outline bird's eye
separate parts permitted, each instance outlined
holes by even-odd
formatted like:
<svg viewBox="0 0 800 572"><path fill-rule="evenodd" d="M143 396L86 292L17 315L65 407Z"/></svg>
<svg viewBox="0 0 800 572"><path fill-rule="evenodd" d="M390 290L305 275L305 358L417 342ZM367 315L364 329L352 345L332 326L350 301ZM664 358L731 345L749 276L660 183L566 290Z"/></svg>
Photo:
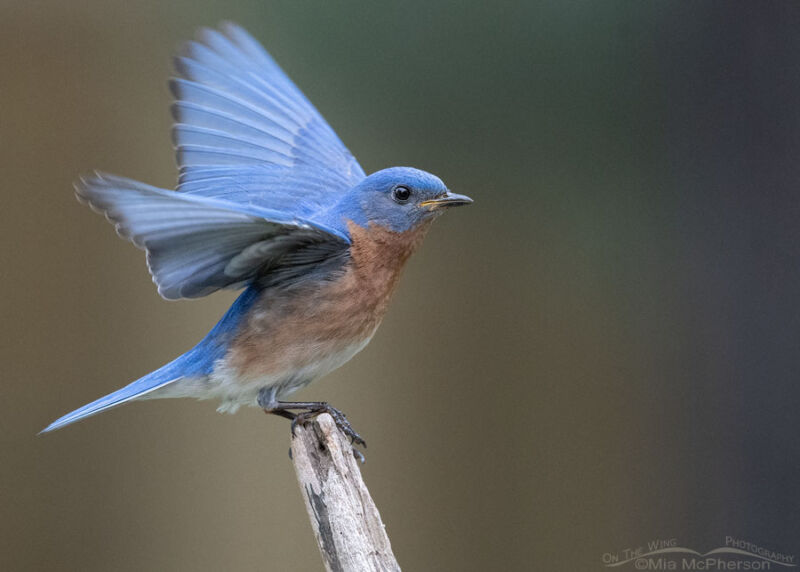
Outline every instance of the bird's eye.
<svg viewBox="0 0 800 572"><path fill-rule="evenodd" d="M411 194L411 190L405 186L399 185L392 190L393 197L397 202L401 203L405 203L410 198Z"/></svg>

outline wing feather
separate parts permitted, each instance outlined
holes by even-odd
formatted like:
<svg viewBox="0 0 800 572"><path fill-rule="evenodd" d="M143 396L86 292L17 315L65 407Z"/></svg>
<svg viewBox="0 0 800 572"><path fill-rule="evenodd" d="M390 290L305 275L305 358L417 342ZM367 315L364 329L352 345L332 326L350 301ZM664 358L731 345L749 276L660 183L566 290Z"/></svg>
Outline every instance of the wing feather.
<svg viewBox="0 0 800 572"><path fill-rule="evenodd" d="M256 40L235 24L224 23L219 30L201 29L196 41L188 42L174 61L177 75L169 84L175 99L171 109L176 121L172 132L180 172L177 192L164 190L120 177L100 174L82 180L76 187L77 195L114 222L119 234L147 251L148 266L162 296L169 299L200 297L221 288L235 288L273 271L276 280L310 272L330 258L336 263L350 242L344 220L321 224L343 193L365 178L363 170L315 108Z"/></svg>
<svg viewBox="0 0 800 572"><path fill-rule="evenodd" d="M161 295L166 299L192 298L203 296L222 288L237 288L252 280L258 272L283 256L290 245L310 238L331 245L331 250L346 249L348 237L340 235L333 229L328 229L296 217L288 217L278 212L219 200L161 189L113 175L97 174L80 180L76 187L77 195L115 224L118 234L147 251L148 266Z"/></svg>
<svg viewBox="0 0 800 572"><path fill-rule="evenodd" d="M293 202L301 215L313 218L313 213L330 207L348 189L364 179L364 172L324 119L257 41L235 24L225 23L218 30L204 29L199 32L197 40L186 44L175 62L177 77L170 82L176 100L172 108L176 121L173 133L180 172L178 191L270 208L283 209Z"/></svg>

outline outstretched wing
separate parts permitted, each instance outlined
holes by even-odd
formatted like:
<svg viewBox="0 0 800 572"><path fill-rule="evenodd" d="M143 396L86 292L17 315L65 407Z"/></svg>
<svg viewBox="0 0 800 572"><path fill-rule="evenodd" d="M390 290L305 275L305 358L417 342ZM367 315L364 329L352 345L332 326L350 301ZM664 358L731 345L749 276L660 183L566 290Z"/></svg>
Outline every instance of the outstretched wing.
<svg viewBox="0 0 800 572"><path fill-rule="evenodd" d="M147 251L148 266L161 295L168 299L200 297L222 288L240 287L271 267L292 265L294 253L305 244L324 245L324 254L332 256L347 249L349 238L341 232L286 213L255 206L161 189L121 177L97 174L80 180L76 187L78 197L103 214L115 225L118 233ZM298 264L309 264L302 259Z"/></svg>
<svg viewBox="0 0 800 572"><path fill-rule="evenodd" d="M219 30L201 29L197 41L188 42L175 61L178 74L169 84L176 99L172 109L177 122L173 131L180 173L178 191L277 210L308 218L328 207L341 196L341 191L349 189L365 177L364 171L322 117L258 42L240 27L224 22Z"/></svg>

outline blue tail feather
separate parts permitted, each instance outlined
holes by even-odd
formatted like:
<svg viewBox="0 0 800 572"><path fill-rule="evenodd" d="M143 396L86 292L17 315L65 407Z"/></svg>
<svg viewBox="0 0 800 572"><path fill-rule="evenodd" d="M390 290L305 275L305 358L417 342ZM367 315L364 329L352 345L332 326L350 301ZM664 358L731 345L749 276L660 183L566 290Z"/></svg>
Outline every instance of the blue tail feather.
<svg viewBox="0 0 800 572"><path fill-rule="evenodd" d="M219 322L197 346L169 363L122 388L61 417L42 430L40 434L52 431L113 407L143 396L182 378L206 375L210 373L215 361L223 357L227 349L228 344L239 323L240 319L258 297L259 290L253 286L243 292Z"/></svg>
<svg viewBox="0 0 800 572"><path fill-rule="evenodd" d="M41 433L49 432L133 399L140 397L185 376L181 372L181 366L191 351L175 360L120 389L90 403L58 419L46 427Z"/></svg>

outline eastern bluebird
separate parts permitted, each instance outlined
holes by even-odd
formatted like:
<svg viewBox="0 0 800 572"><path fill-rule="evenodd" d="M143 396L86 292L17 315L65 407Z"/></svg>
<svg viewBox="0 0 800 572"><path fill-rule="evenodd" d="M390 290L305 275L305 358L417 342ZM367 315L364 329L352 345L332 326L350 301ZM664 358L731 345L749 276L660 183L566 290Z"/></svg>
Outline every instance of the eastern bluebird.
<svg viewBox="0 0 800 572"><path fill-rule="evenodd" d="M113 222L118 233L146 251L147 264L162 298L198 298L223 288L245 289L215 327L192 349L166 365L116 391L63 416L43 430L48 432L133 399L184 397L221 399L220 411L234 412L242 405L253 405L300 423L325 410L331 413L344 431L363 444L341 413L322 402L288 402L281 399L347 362L368 343L382 319L404 263L417 248L433 220L448 207L472 203L468 197L450 192L438 177L409 167L391 167L368 176L312 105L257 41L236 24L224 23L219 30L201 29L198 40L187 43L175 60L177 75L169 84L173 95L174 137L180 174L176 191L162 189L124 178L100 173L81 179L76 185L77 197Z"/></svg>

